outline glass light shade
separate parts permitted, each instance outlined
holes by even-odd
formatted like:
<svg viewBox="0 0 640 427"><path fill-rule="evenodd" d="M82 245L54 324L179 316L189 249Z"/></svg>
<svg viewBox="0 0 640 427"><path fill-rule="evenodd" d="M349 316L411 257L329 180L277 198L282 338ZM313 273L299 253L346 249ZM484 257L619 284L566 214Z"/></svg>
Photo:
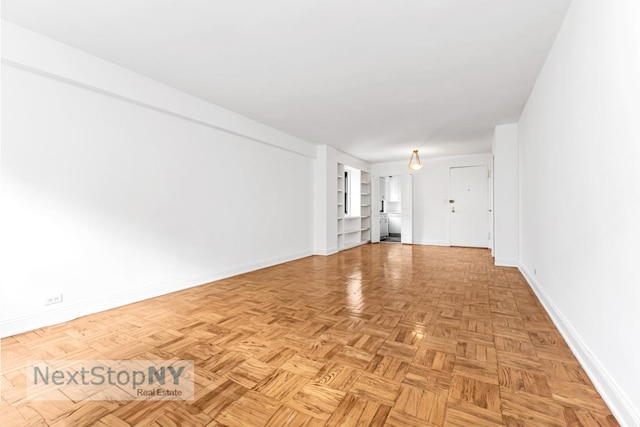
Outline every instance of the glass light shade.
<svg viewBox="0 0 640 427"><path fill-rule="evenodd" d="M417 170L415 171L422 169L423 166L421 162L419 157L418 150L413 150L413 152L409 162L408 167L412 170Z"/></svg>

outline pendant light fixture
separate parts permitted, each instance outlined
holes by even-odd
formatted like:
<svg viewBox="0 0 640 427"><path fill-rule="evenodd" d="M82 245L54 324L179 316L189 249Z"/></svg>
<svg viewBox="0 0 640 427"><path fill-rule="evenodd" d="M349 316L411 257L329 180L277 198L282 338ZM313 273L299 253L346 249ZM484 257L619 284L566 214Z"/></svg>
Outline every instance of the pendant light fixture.
<svg viewBox="0 0 640 427"><path fill-rule="evenodd" d="M409 169L417 171L421 169L422 169L423 166L421 162L419 157L418 150L413 150L410 160L408 165Z"/></svg>

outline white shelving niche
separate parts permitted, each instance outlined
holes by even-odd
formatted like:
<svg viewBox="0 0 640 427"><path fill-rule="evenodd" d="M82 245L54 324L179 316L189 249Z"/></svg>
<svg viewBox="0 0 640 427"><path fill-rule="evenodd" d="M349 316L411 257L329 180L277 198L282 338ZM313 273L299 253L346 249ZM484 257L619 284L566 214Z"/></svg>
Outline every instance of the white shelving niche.
<svg viewBox="0 0 640 427"><path fill-rule="evenodd" d="M361 206L360 210L361 220L361 234L360 239L363 244L371 241L371 179L369 173L361 170L361 190L360 194L361 198Z"/></svg>
<svg viewBox="0 0 640 427"><path fill-rule="evenodd" d="M344 248L345 242L345 223L344 219L345 215L345 186L344 169L344 165L338 163L337 188L337 235L338 249L340 250Z"/></svg>
<svg viewBox="0 0 640 427"><path fill-rule="evenodd" d="M345 250L371 241L371 185L369 173L338 163L337 174L337 234L338 250Z"/></svg>

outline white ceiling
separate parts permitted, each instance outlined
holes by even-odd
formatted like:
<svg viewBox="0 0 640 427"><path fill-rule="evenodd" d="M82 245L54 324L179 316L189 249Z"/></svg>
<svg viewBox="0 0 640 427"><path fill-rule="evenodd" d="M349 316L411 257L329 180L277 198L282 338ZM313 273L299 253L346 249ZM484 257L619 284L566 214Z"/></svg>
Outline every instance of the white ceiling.
<svg viewBox="0 0 640 427"><path fill-rule="evenodd" d="M566 12L570 0L158 0L2 0L2 18L118 64L223 107L313 143L328 144L371 162L408 159L413 148L420 148L422 157L485 152L489 152L494 125L517 121Z"/></svg>

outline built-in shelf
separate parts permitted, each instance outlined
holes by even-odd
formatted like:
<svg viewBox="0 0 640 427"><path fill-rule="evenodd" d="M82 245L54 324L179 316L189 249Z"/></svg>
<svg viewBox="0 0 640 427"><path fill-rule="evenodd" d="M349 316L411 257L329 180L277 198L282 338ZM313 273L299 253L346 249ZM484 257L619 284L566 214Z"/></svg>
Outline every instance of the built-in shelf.
<svg viewBox="0 0 640 427"><path fill-rule="evenodd" d="M344 165L338 164L337 177L337 245L338 249L344 248L345 240L345 230L344 207L344 192L345 188L344 171Z"/></svg>
<svg viewBox="0 0 640 427"><path fill-rule="evenodd" d="M360 239L362 243L371 242L371 217L370 219L371 211L371 177L369 173L365 171L361 171L361 224Z"/></svg>
<svg viewBox="0 0 640 427"><path fill-rule="evenodd" d="M345 203L344 198L346 189L349 184L345 179L345 165L338 163L337 168L337 209L338 213L337 218L337 241L338 249L341 250L352 248L370 242L371 214L371 193L370 182L371 178L369 173L365 171L360 171L360 201L359 205L360 211L360 215L354 216L345 216Z"/></svg>

